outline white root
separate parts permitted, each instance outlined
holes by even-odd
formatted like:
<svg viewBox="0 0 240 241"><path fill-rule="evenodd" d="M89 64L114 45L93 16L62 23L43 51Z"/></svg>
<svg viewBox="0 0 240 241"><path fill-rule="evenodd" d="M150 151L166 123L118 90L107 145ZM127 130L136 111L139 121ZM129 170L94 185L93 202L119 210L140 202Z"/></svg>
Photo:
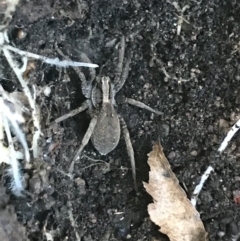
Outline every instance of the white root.
<svg viewBox="0 0 240 241"><path fill-rule="evenodd" d="M24 92L28 99L28 101L32 111L32 116L34 127L34 131L32 145L33 155L34 159L39 157L38 148L38 141L40 137L41 133L40 122L40 117L38 113L35 101L36 97L33 97L28 86L26 82L22 76L23 73L26 69L28 61L28 58L33 58L39 60L41 60L46 63L62 67L66 67L70 66L77 67L81 66L84 67L92 67L94 68L99 66L95 64L89 63L76 62L67 60L60 61L58 58L53 59L42 56L25 51L19 49L4 43L4 42L8 42L6 31L0 34L0 41L2 46L2 50L9 64L15 73L22 87ZM14 60L11 52L17 53L23 57L22 60L24 64L20 68ZM36 92L33 94L36 96Z"/></svg>
<svg viewBox="0 0 240 241"><path fill-rule="evenodd" d="M0 30L4 30L2 29L6 28L7 24L11 19L12 17L12 13L15 12L17 4L18 4L19 0L4 0L6 1L1 1L2 6L0 7L2 7L4 12L1 13L4 13L4 18L2 22L8 22L2 25L0 25ZM5 5L5 10L4 8Z"/></svg>
<svg viewBox="0 0 240 241"><path fill-rule="evenodd" d="M16 153L14 149L13 142L9 125L7 118L4 115L3 120L3 121L7 138L8 140L8 148L10 152L10 157L9 159L10 167L8 171L12 179L11 181L10 188L16 196L21 196L21 192L23 189L22 181L22 177L20 172L19 163L17 160L16 155Z"/></svg>
<svg viewBox="0 0 240 241"><path fill-rule="evenodd" d="M3 134L4 128L5 130L9 126L16 135L18 139L22 145L24 150L25 156L26 161L29 162L30 160L30 156L29 149L27 143L26 138L20 127L18 123L24 123L24 119L21 114L22 113L18 113L18 111L12 112L10 108L12 108L9 106L14 106L15 109L18 110L18 108L16 104L17 100L9 98L9 95L3 89L1 85L0 86L0 93L2 97L0 99L0 110L1 118L0 123L1 127L0 131L2 136ZM2 118L6 118L8 121L8 125L6 128ZM4 139L1 135L0 141ZM7 103L9 104L7 106L6 102ZM2 160L5 162L7 161Z"/></svg>
<svg viewBox="0 0 240 241"><path fill-rule="evenodd" d="M8 173L12 178L11 189L15 195L21 195L21 191L23 190L22 179L19 164L17 159L23 158L23 153L15 151L12 139L11 129L15 133L23 148L26 162L30 162L30 156L29 149L26 138L19 125L19 123L23 123L24 119L21 112L11 110L11 107L17 108L16 100L9 98L9 96L3 89L1 85L0 88L0 137L0 150L2 155L0 159L0 163L4 162L10 165ZM57 58L53 59L28 52L20 50L5 43L9 43L7 31L0 31L0 50L4 55L20 83L24 93L27 98L31 110L31 114L34 128L33 133L32 147L33 155L35 159L39 157L38 143L41 133L40 116L36 102L36 90L34 85L33 88L33 92L32 94L27 83L23 78L23 74L26 70L29 58L40 60L48 64L55 65L62 67L66 67L70 66L77 67L81 66L84 67L91 67L95 68L99 66L97 64L77 62L66 60L61 61ZM22 58L22 66L18 65L14 58L14 53L19 54ZM4 129L8 140L8 147L3 146L4 134ZM8 104L5 103L7 100Z"/></svg>
<svg viewBox="0 0 240 241"><path fill-rule="evenodd" d="M69 219L71 223L71 225L73 228L75 233L76 241L81 241L81 237L80 237L79 233L78 233L76 228L77 228L74 217L73 218L72 205L70 201L67 202L68 211Z"/></svg>
<svg viewBox="0 0 240 241"><path fill-rule="evenodd" d="M226 148L228 144L231 140L237 131L239 130L240 126L240 120L238 120L229 131L223 141L218 149L218 152L222 153Z"/></svg>
<svg viewBox="0 0 240 241"><path fill-rule="evenodd" d="M11 166L8 168L7 175L11 177L10 188L16 196L20 196L23 189L22 180L22 176L19 164L18 159L22 159L25 157L26 161L30 161L30 156L26 138L24 134L18 124L18 122L24 122L24 120L20 113L17 112L18 108L16 104L17 100L11 99L9 95L3 89L0 84L0 95L1 93L0 102L0 154L1 152L0 164L4 162ZM18 139L21 143L24 149L25 155L19 151L15 151L11 132L10 127L15 133ZM3 142L4 138L4 129L5 131L8 142L8 147L4 146Z"/></svg>
<svg viewBox="0 0 240 241"><path fill-rule="evenodd" d="M196 206L197 200L198 197L202 189L205 182L208 178L211 172L215 170L213 168L212 166L208 166L208 167L202 176L199 184L196 186L191 198L191 202L194 207Z"/></svg>
<svg viewBox="0 0 240 241"><path fill-rule="evenodd" d="M3 48L16 53L22 56L29 58L38 59L36 60L41 60L46 63L48 64L55 65L61 67L70 67L68 66L77 67L90 67L95 68L99 66L96 64L89 63L77 62L73 61L65 60L60 61L58 58L54 58L54 59L39 55L35 54L25 51L23 51L19 49L9 45L5 45Z"/></svg>
<svg viewBox="0 0 240 241"><path fill-rule="evenodd" d="M40 135L40 128L39 117L37 114L36 106L35 101L25 80L23 79L22 74L23 72L21 71L26 71L22 68L18 68L17 64L14 61L11 54L7 49L3 48L3 51L8 62L11 67L15 73L22 87L24 92L28 99L28 101L32 111L32 115L34 127L34 141L37 142ZM33 154L34 158L38 158L39 155L37 146L34 142ZM27 62L28 61L26 57L24 58L23 59L23 66L26 66ZM37 136L37 141L36 139Z"/></svg>

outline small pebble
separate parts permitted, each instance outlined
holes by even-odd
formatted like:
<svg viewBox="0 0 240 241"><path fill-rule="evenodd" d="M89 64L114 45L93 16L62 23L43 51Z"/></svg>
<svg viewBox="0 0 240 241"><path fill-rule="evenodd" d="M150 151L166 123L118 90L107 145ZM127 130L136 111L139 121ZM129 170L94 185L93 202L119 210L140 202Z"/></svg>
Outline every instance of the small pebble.
<svg viewBox="0 0 240 241"><path fill-rule="evenodd" d="M230 118L231 122L234 122L232 124L239 120L240 118L240 113L231 112L233 113L230 114Z"/></svg>
<svg viewBox="0 0 240 241"><path fill-rule="evenodd" d="M162 125L163 131L165 136L168 136L170 131L170 127L168 125L164 124Z"/></svg>
<svg viewBox="0 0 240 241"><path fill-rule="evenodd" d="M237 235L239 232L238 226L236 222L234 221L232 221L227 227L227 232L231 234L232 235Z"/></svg>
<svg viewBox="0 0 240 241"><path fill-rule="evenodd" d="M29 181L29 187L31 191L31 193L39 194L41 191L41 182L40 178L38 174L35 174Z"/></svg>
<svg viewBox="0 0 240 241"><path fill-rule="evenodd" d="M131 239L131 235L129 233L126 237L126 239Z"/></svg>
<svg viewBox="0 0 240 241"><path fill-rule="evenodd" d="M84 180L79 177L75 179L74 180L74 181L78 186L79 187L78 190L80 194L85 194L86 193L85 186L86 182L85 184L85 180Z"/></svg>
<svg viewBox="0 0 240 241"><path fill-rule="evenodd" d="M43 91L44 94L47 98L49 96L51 92L51 88L48 86L46 86Z"/></svg>
<svg viewBox="0 0 240 241"><path fill-rule="evenodd" d="M221 231L220 230L217 234L219 238L223 238L221 237L225 236L225 232Z"/></svg>
<svg viewBox="0 0 240 241"><path fill-rule="evenodd" d="M191 151L190 155L191 153L191 156L197 156L197 154L198 154L196 150L192 150L194 151Z"/></svg>
<svg viewBox="0 0 240 241"><path fill-rule="evenodd" d="M97 219L94 214L89 214L89 218L90 218L92 223L97 223Z"/></svg>
<svg viewBox="0 0 240 241"><path fill-rule="evenodd" d="M229 122L223 119L220 119L219 122L219 128L224 128L222 129L229 128Z"/></svg>
<svg viewBox="0 0 240 241"><path fill-rule="evenodd" d="M18 29L17 34L18 39L22 39L26 37L27 33L22 29Z"/></svg>
<svg viewBox="0 0 240 241"><path fill-rule="evenodd" d="M176 157L176 153L173 151L169 153L168 158L168 159L172 159Z"/></svg>

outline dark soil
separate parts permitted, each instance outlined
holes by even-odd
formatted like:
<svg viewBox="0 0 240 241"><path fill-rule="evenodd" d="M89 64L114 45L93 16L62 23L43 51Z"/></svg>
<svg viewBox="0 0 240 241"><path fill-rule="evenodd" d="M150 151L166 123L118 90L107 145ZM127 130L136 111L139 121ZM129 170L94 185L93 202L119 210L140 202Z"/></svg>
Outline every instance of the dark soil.
<svg viewBox="0 0 240 241"><path fill-rule="evenodd" d="M81 89L81 80L72 68L62 69L44 64L38 63L35 70L30 73L30 80L40 88L51 87L51 94L48 98L41 94L37 100L42 110L43 146L42 164L37 163L32 170L26 170L27 184L26 190L31 193L31 198L11 198L10 203L14 206L19 219L26 227L29 241L46 240L45 231L53 236L54 240L63 240L76 241L76 231L82 241L101 240L168 240L165 236L158 233L158 228L148 219L147 206L152 200L143 189L142 182L148 180L147 153L151 151L152 143L159 138L175 174L190 196L205 169L211 164L215 169L200 195L197 207L209 235L209 240L230 240L232 236L240 232L240 209L238 204L233 201L233 192L240 188L239 164L240 137L238 132L222 156L217 155L217 149L228 129L239 117L240 95L240 51L234 51L240 40L240 1L215 0L183 1L179 4L182 9L188 3L189 9L184 12L183 16L189 23L182 23L181 35L177 36L177 15L181 15L169 1L141 0L94 0L78 1L52 0L30 1L22 0L9 27L12 41L18 48L50 57L58 57L56 46L60 48L64 54L74 60L79 60L80 52L84 52L92 61L101 67L106 64L103 73L113 78L117 62L118 45L122 35L126 36L126 50L131 56L131 69L127 80L123 88L118 94L119 99L125 96L137 99L165 114L157 116L139 108L120 104L116 110L124 117L130 133L135 155L137 170L137 181L140 194L136 195L134 188L129 160L123 138L116 149L106 156L101 156L89 142L82 157L75 166L75 176L73 181L66 175L74 152L80 144L90 122L88 114L84 112L66 120L50 129L48 124L56 118L81 105L84 99ZM15 33L18 26L28 33L24 39L17 39ZM69 218L69 209L72 210L75 228ZM164 68L170 77L165 77ZM105 162L95 162L100 159ZM88 69L83 72L87 75Z"/></svg>

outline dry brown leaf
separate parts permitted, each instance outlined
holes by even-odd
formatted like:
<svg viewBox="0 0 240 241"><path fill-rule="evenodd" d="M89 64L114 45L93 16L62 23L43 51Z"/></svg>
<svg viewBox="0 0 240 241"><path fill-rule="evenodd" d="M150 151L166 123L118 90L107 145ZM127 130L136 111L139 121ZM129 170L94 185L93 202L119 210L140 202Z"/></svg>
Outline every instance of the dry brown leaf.
<svg viewBox="0 0 240 241"><path fill-rule="evenodd" d="M144 186L147 192L152 196L154 203L148 204L148 211L150 218L156 225L160 226L160 231L168 236L171 241L207 241L207 234L205 230L199 214L187 198L186 194L180 186L178 180L172 171L169 163L163 152L162 147L158 141L153 147L153 150L148 155L148 163L150 167L149 179L149 183L144 183Z"/></svg>

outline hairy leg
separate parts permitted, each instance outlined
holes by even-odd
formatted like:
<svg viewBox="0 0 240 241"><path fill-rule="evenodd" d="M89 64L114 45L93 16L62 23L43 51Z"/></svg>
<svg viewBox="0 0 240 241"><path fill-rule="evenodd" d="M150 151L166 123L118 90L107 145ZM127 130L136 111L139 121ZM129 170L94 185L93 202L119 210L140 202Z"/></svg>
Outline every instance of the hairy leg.
<svg viewBox="0 0 240 241"><path fill-rule="evenodd" d="M118 82L114 82L115 84L113 88L114 92L113 96L118 92L119 92L121 88L122 88L125 83L127 78L128 78L129 68L131 61L129 56L128 58L125 65L124 66L123 70L122 71L121 77L118 80Z"/></svg>
<svg viewBox="0 0 240 241"><path fill-rule="evenodd" d="M131 56L130 52L127 52L126 55L127 55L126 58L127 60L123 67L123 63L125 54L125 38L126 37L122 36L121 43L121 47L119 51L119 57L118 64L116 70L113 89L112 97L114 98L115 94L120 91L120 90L123 86L124 85L127 78L128 78L129 68L131 61Z"/></svg>
<svg viewBox="0 0 240 241"><path fill-rule="evenodd" d="M134 106L136 106L143 109L147 110L155 114L159 115L163 115L163 113L159 111L155 110L143 103L139 101L129 98L125 98L124 103L126 103L130 104Z"/></svg>
<svg viewBox="0 0 240 241"><path fill-rule="evenodd" d="M81 81L82 88L82 92L86 98L90 98L91 95L92 85L93 80L96 78L96 72L94 68L89 68L89 72L90 78L89 80L86 80L85 76L78 67L73 67L76 72L78 75ZM56 46L55 46L57 53L69 61L72 61ZM81 53L81 59L87 63L91 64L91 63L90 59L85 55L87 54Z"/></svg>
<svg viewBox="0 0 240 241"><path fill-rule="evenodd" d="M123 118L121 116L120 119L122 130L123 136L125 141L128 154L128 155L130 159L132 171L132 176L133 178L135 191L138 192L138 190L136 180L136 168L135 163L134 152L131 141L129 132L127 128L127 126Z"/></svg>
<svg viewBox="0 0 240 241"><path fill-rule="evenodd" d="M55 123L58 123L70 117L74 116L79 113L89 108L91 105L89 100L85 100L80 107L77 108L64 115L61 116L54 120Z"/></svg>
<svg viewBox="0 0 240 241"><path fill-rule="evenodd" d="M123 64L125 49L125 38L126 37L122 36L121 41L121 47L119 51L118 65L117 66L115 71L115 75L114 82L115 84L119 82L120 79L122 74Z"/></svg>
<svg viewBox="0 0 240 241"><path fill-rule="evenodd" d="M92 118L87 131L84 136L82 142L80 146L75 153L70 166L69 168L69 172L70 176L72 174L74 169L74 165L76 161L81 154L84 148L88 143L91 137L95 127L97 123L97 116L95 116Z"/></svg>

